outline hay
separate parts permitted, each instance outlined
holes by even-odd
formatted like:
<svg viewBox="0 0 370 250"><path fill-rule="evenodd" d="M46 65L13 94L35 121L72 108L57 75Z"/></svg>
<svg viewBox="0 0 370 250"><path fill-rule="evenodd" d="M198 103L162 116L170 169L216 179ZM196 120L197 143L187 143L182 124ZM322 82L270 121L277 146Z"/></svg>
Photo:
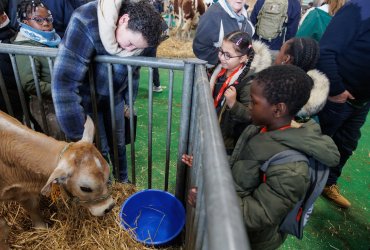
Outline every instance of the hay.
<svg viewBox="0 0 370 250"><path fill-rule="evenodd" d="M157 51L157 57L172 58L195 58L195 56L192 49L192 41L187 41L178 39L174 36L170 36L170 38L169 38L160 44Z"/></svg>
<svg viewBox="0 0 370 250"><path fill-rule="evenodd" d="M89 249L154 249L136 242L129 232L122 229L119 217L120 205L131 195L136 192L136 188L132 185L118 184L114 184L112 195L116 202L116 206L110 213L103 217L95 217L90 214L88 210L78 205L69 203L67 208L62 199L58 199L55 203L50 205L51 201L50 199L43 198L41 202L43 218L48 219L49 229L33 229L29 217L21 207L16 202L11 202L0 204L0 217L4 217L10 227L8 243L12 249L76 249L80 250Z"/></svg>

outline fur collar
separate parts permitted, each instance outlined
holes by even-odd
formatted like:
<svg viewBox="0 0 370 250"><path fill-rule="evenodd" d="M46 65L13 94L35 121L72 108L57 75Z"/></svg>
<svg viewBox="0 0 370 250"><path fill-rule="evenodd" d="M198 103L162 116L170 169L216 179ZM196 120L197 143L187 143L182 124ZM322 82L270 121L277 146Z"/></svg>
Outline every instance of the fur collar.
<svg viewBox="0 0 370 250"><path fill-rule="evenodd" d="M329 86L330 86L328 78L324 74L319 71L315 69L307 72L307 73L312 79L314 83L314 85L311 91L310 97L308 101L305 105L299 112L297 115L301 117L310 117L318 113L324 106L326 102L328 96L329 90Z"/></svg>
<svg viewBox="0 0 370 250"><path fill-rule="evenodd" d="M113 1L109 0L99 0L97 10L98 17L99 31L100 38L105 49L109 54L118 56L123 57L138 55L142 52L142 49L139 49L129 52L121 48L118 44L116 38L116 33L119 11L122 4L125 0L117 0Z"/></svg>

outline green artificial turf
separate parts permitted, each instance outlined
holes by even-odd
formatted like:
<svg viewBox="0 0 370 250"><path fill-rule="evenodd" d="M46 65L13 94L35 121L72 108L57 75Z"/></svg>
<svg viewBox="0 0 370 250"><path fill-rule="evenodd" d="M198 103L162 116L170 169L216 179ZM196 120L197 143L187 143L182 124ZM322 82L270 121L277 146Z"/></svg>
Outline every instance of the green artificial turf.
<svg viewBox="0 0 370 250"><path fill-rule="evenodd" d="M362 131L362 136L358 148L345 167L339 183L342 193L352 202L352 207L347 210L339 209L326 200L320 197L315 206L314 211L307 226L302 241L289 236L285 243L280 249L357 249L370 249L370 234L369 189L370 143L370 114ZM153 93L153 188L164 189L165 153L165 135L167 127L168 87L168 70L160 70L161 85L167 87L162 93ZM137 137L135 145L136 153L136 181L139 189L147 188L148 176L148 127L148 72L147 68L142 68L140 85L135 107L138 112L138 124ZM176 173L176 165L178 145L182 84L182 72L175 72L173 116L171 147L170 178L169 192L174 192Z"/></svg>

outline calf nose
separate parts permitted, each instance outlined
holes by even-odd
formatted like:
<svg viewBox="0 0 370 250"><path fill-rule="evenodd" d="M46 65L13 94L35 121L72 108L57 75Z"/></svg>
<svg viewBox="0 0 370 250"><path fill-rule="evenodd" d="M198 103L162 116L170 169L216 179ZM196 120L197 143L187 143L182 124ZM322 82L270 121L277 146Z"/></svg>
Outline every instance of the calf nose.
<svg viewBox="0 0 370 250"><path fill-rule="evenodd" d="M107 214L108 213L113 209L114 205L115 204L111 204L108 208L104 210L104 214Z"/></svg>

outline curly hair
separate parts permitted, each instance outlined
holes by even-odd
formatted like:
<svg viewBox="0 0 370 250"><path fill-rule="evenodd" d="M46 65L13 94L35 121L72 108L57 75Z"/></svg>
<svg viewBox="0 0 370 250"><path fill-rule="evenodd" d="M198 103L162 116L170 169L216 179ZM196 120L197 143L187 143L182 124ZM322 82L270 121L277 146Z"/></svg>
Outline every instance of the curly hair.
<svg viewBox="0 0 370 250"><path fill-rule="evenodd" d="M237 81L241 81L244 77L244 76L248 74L249 70L250 70L251 64L254 58L255 52L252 46L252 40L249 34L245 32L238 31L234 31L226 35L223 40L226 41L232 42L233 46L234 49L242 55L246 55L248 56L248 60L242 72L239 76L237 80Z"/></svg>
<svg viewBox="0 0 370 250"><path fill-rule="evenodd" d="M150 48L158 46L161 40L162 28L162 20L160 15L149 2L145 1L134 2L124 1L121 6L119 14L120 17L125 14L129 14L128 29L129 29L135 32L140 32L146 40Z"/></svg>
<svg viewBox="0 0 370 250"><path fill-rule="evenodd" d="M33 15L31 14L36 11L37 7L42 7L48 10L49 12L49 14L51 14L48 7L39 0L24 0L18 4L17 9L17 19L19 23L24 22L22 21L26 20L29 15Z"/></svg>
<svg viewBox="0 0 370 250"><path fill-rule="evenodd" d="M286 53L292 57L292 64L298 66L306 72L315 68L318 61L320 55L320 51L318 42L311 38L300 38L296 37L291 39L287 43L288 47Z"/></svg>
<svg viewBox="0 0 370 250"><path fill-rule="evenodd" d="M306 104L310 96L310 93L313 86L313 80L299 67L292 65L275 65L263 70L257 74L254 83L255 83L263 88L263 95L270 104L273 105L279 103L285 103L288 109L289 115L293 116L297 114L302 107Z"/></svg>

